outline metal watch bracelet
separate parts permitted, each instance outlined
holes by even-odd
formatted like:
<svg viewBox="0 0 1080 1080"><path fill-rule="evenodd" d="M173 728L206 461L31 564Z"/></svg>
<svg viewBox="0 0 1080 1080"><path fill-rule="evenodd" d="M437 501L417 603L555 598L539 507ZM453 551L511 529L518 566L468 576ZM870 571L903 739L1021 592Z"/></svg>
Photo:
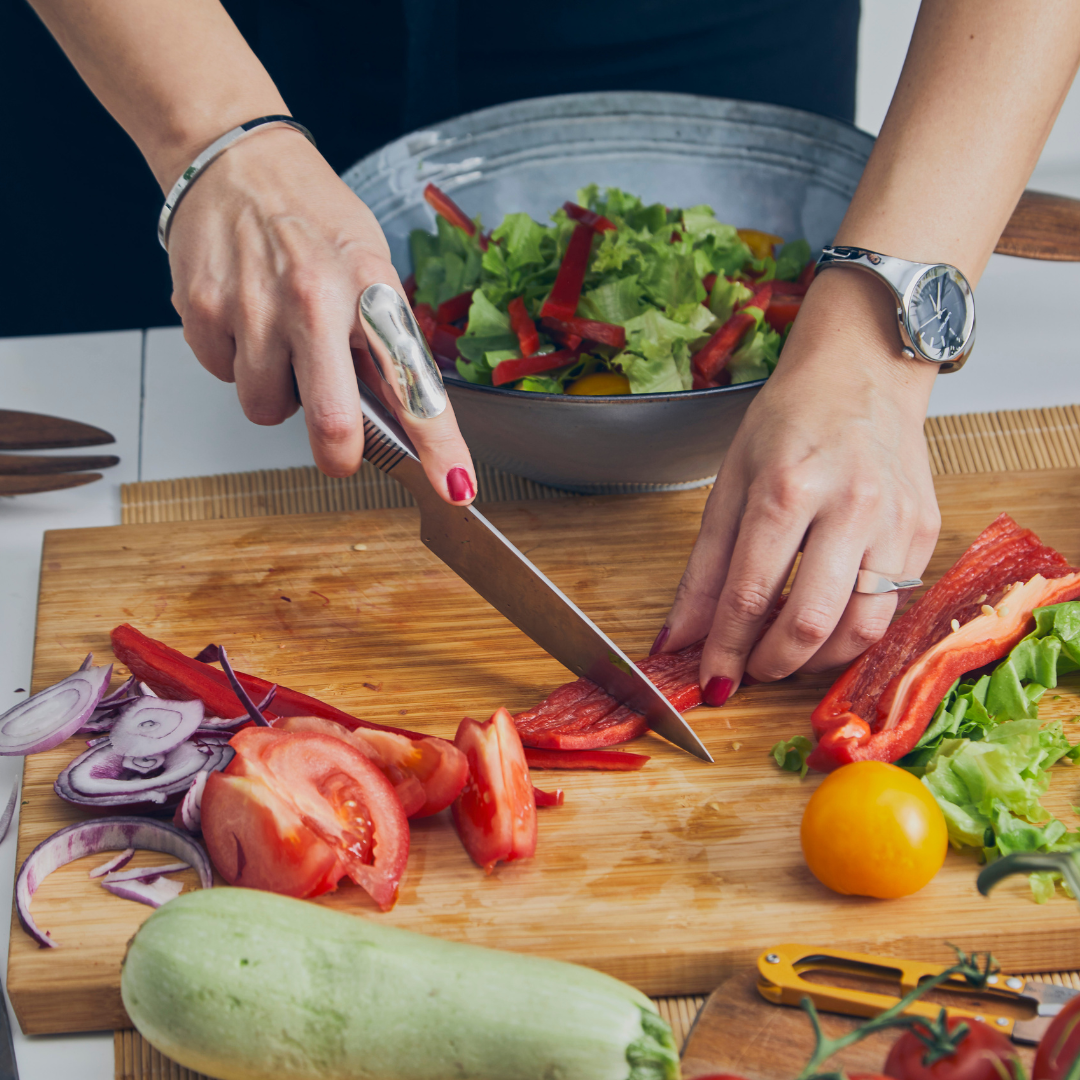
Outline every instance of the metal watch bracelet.
<svg viewBox="0 0 1080 1080"><path fill-rule="evenodd" d="M168 193L158 219L157 234L162 247L167 251L172 214L190 187L206 168L210 164L226 150L237 142L255 132L272 128L288 127L298 131L315 146L315 140L308 129L290 116L282 115L270 115L253 119L223 134L198 155L184 171Z"/></svg>

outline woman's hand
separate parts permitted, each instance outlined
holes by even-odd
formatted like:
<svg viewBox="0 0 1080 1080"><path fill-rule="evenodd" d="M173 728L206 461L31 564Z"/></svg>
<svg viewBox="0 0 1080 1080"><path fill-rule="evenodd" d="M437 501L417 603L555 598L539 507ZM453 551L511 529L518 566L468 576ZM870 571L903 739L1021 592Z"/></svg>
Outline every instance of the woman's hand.
<svg viewBox="0 0 1080 1080"><path fill-rule="evenodd" d="M937 367L901 357L893 303L884 285L856 271L842 269L823 272L810 289L775 372L753 401L724 460L704 513L702 528L656 648L672 652L708 635L700 669L707 704L722 705L746 673L760 681L776 680L800 669L817 671L847 663L882 635L896 607L896 593L872 596L852 593L859 568L870 568L899 579L919 577L934 548L940 524L922 426ZM801 550L803 554L791 592L775 623L761 635Z"/></svg>
<svg viewBox="0 0 1080 1080"><path fill-rule="evenodd" d="M369 356L358 308L360 294L371 283L384 282L402 291L383 235L373 215L299 133L283 129L257 133L223 153L196 182L175 211L168 245L174 286L173 302L183 321L185 338L204 367L221 380L234 383L246 417L258 424L279 424L303 404L314 460L325 474L344 477L357 471L363 457L363 427L355 376L361 375L394 412L415 445L433 486L450 502L468 503L476 493L475 472L450 406L436 419L416 420L397 406Z"/></svg>

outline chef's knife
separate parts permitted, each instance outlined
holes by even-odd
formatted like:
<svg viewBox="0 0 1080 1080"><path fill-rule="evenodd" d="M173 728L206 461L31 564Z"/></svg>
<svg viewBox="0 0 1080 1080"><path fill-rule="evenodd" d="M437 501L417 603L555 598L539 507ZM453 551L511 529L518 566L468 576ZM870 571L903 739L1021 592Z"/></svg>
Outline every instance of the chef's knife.
<svg viewBox="0 0 1080 1080"><path fill-rule="evenodd" d="M473 506L450 506L433 488L406 433L374 394L360 381L359 388L364 417L365 457L383 472L395 478L413 494L421 513L421 541L480 595L557 660L579 676L585 676L644 717L651 729L686 751L711 763L712 757L687 722L619 647ZM360 303L372 352L392 391L411 404L415 415L437 415L440 392L445 395L437 369L419 338L411 312L389 286L371 286ZM419 348L426 356L400 355Z"/></svg>

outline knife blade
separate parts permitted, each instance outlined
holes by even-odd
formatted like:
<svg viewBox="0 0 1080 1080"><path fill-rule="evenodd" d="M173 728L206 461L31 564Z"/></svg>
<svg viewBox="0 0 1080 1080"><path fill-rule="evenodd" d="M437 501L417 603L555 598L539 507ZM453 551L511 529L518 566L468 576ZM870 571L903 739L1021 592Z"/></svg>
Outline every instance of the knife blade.
<svg viewBox="0 0 1080 1080"><path fill-rule="evenodd" d="M692 728L626 654L476 508L448 505L434 490L406 433L364 382L358 382L364 418L365 457L380 470L398 480L412 493L420 509L422 542L473 589L542 648L576 674L588 678L621 702L644 716L651 730L694 756L712 763L713 759Z"/></svg>

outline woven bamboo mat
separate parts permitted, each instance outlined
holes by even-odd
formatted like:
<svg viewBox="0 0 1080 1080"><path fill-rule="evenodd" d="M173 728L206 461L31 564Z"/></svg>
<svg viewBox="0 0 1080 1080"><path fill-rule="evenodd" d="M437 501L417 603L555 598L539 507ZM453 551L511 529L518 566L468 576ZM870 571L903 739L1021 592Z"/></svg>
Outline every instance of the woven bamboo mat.
<svg viewBox="0 0 1080 1080"><path fill-rule="evenodd" d="M127 484L122 487L122 522L126 524L247 517L319 512L395 508L413 505L412 497L399 485L366 462L358 473L347 479L329 479L311 467ZM924 425L933 475L1080 467L1080 405L929 418ZM115 1080L206 1080L201 1075L181 1067L157 1052L135 1030L115 1031ZM477 469L480 502L564 498L570 494L482 465ZM657 999L659 1011L670 1023L681 1047L705 999L701 997ZM1080 971L1033 977L1080 989Z"/></svg>

